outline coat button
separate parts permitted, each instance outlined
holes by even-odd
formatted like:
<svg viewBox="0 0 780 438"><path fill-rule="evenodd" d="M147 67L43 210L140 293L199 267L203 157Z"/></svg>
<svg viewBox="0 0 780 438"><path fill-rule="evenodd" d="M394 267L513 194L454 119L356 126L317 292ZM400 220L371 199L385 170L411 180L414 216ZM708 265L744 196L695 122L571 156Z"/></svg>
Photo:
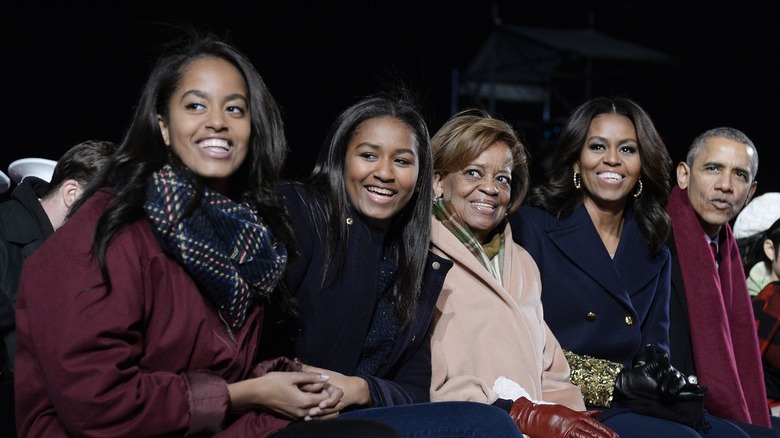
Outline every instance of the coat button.
<svg viewBox="0 0 780 438"><path fill-rule="evenodd" d="M416 339L416 335L413 335L411 340L412 340L413 343Z"/></svg>
<svg viewBox="0 0 780 438"><path fill-rule="evenodd" d="M435 262L432 263L432 267L435 271L436 270L440 269L440 263L435 261Z"/></svg>
<svg viewBox="0 0 780 438"><path fill-rule="evenodd" d="M595 313L591 311L592 312L588 312L585 317L586 317L587 320L591 321L596 319L596 315Z"/></svg>
<svg viewBox="0 0 780 438"><path fill-rule="evenodd" d="M352 218L348 218L347 217L346 222L348 225L352 225L353 224L353 220Z"/></svg>
<svg viewBox="0 0 780 438"><path fill-rule="evenodd" d="M625 324L628 326L632 326L634 323L634 318L631 316L626 316L625 319Z"/></svg>

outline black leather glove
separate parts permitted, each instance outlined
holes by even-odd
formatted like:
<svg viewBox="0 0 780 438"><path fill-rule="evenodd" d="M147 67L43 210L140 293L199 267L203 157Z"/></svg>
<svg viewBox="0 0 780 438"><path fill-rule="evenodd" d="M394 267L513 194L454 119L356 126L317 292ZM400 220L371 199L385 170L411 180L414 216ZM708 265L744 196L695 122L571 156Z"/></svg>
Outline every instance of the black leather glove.
<svg viewBox="0 0 780 438"><path fill-rule="evenodd" d="M613 406L629 408L636 413L665 419L685 424L697 430L706 432L710 427L704 414L703 402L706 392L706 388L694 383L689 382L683 374L670 365L666 352L658 353L654 347L647 345L646 350L646 361L632 368L625 368L621 370L615 383L613 398Z"/></svg>
<svg viewBox="0 0 780 438"><path fill-rule="evenodd" d="M521 397L513 402L510 411L510 415L514 420L522 433L533 438L618 438L618 434L593 418L601 411L592 411L578 412L559 404L536 404L525 398Z"/></svg>
<svg viewBox="0 0 780 438"><path fill-rule="evenodd" d="M659 382L659 388L662 400L670 401L678 398L681 392L688 382L684 375L670 364L668 356L666 352L658 353L655 347L651 345L647 345L645 349L647 358L658 365L658 369L657 373Z"/></svg>
<svg viewBox="0 0 780 438"><path fill-rule="evenodd" d="M668 355L664 352L659 353L654 346L648 345L645 350L646 356L646 361L632 368L625 368L619 373L615 383L615 399L643 399L669 401L675 400L688 382L683 374L670 365Z"/></svg>
<svg viewBox="0 0 780 438"><path fill-rule="evenodd" d="M681 390L677 395L676 399L680 401L703 401L707 391L707 388L699 385L696 383L686 383Z"/></svg>

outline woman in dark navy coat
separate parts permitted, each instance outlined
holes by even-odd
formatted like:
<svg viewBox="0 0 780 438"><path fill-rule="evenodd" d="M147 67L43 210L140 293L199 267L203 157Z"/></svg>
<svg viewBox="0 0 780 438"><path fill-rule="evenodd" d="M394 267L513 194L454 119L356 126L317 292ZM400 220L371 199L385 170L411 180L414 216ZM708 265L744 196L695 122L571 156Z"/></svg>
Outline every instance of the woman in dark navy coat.
<svg viewBox="0 0 780 438"><path fill-rule="evenodd" d="M583 104L573 112L562 131L547 182L532 191L528 204L511 217L514 239L530 253L540 268L545 319L566 353L572 370L572 381L582 387L586 404L603 408L615 407L612 400L639 393L634 385L643 379L634 378L643 369L662 370L649 380L655 387L650 392L660 397L696 396L691 390L701 395L701 387L688 385L683 375L668 364L669 334L670 254L664 243L670 228L670 220L663 207L669 192L671 161L665 146L646 112L633 101L623 98L596 98ZM705 436L745 436L730 423L700 415L701 408L699 414L680 419L676 422L627 411L610 410L600 420L622 436L696 436L705 429L708 419L713 429Z"/></svg>

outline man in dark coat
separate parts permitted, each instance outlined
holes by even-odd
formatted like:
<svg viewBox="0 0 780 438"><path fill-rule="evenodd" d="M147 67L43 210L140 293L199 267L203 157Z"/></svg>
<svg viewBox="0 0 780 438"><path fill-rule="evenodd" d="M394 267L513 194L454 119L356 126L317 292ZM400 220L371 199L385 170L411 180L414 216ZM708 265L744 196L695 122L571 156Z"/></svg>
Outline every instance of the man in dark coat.
<svg viewBox="0 0 780 438"><path fill-rule="evenodd" d="M723 127L706 131L695 139L688 152L686 160L677 165L677 185L669 197L668 211L672 220L672 232L668 244L672 257L672 290L670 304L670 359L673 366L688 376L697 376L700 384L708 388L705 406L710 414L737 422L751 435L763 436L770 424L768 404L765 393L754 320L740 255L729 223L747 203L755 192L758 155L754 145L744 133L732 128Z"/></svg>
<svg viewBox="0 0 780 438"><path fill-rule="evenodd" d="M33 176L26 176L13 191L9 200L0 204L0 436L16 436L14 421L13 365L15 344L15 302L24 261L50 236L65 222L69 211L93 177L97 175L117 147L114 143L103 141L87 141L70 148L57 163L50 183Z"/></svg>

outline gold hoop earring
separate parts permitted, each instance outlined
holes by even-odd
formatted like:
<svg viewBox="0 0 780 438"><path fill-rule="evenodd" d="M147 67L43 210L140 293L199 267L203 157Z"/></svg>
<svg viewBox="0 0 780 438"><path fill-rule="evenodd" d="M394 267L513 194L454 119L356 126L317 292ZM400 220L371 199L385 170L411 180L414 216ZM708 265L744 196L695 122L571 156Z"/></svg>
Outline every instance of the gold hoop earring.
<svg viewBox="0 0 780 438"><path fill-rule="evenodd" d="M643 184L641 178L638 181L638 189L633 195L634 198L639 198L641 195L643 191Z"/></svg>
<svg viewBox="0 0 780 438"><path fill-rule="evenodd" d="M580 188L581 190L581 180L580 175L578 172L574 172L573 177L573 182L575 189L579 190Z"/></svg>

